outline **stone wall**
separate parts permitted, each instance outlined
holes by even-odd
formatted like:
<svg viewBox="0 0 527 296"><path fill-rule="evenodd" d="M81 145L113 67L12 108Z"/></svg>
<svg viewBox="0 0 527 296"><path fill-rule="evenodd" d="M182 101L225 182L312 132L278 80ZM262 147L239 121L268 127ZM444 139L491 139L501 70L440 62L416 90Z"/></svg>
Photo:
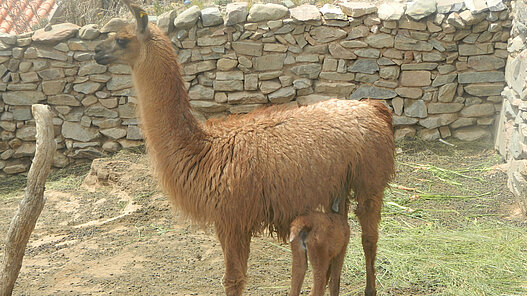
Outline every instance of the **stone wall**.
<svg viewBox="0 0 527 296"><path fill-rule="evenodd" d="M498 127L495 140L495 147L508 163L508 186L516 197L524 213L527 214L527 91L526 87L527 69L527 49L525 45L527 37L527 4L523 1L517 1L514 10L514 16L512 34L508 49L510 54L507 61L506 70L506 81L507 85L502 93L504 99L498 121Z"/></svg>
<svg viewBox="0 0 527 296"><path fill-rule="evenodd" d="M393 109L397 139L416 136L429 140L452 136L469 141L491 136L496 113L501 109L504 72L510 26L509 3L498 0L420 0L407 4L383 4L377 7L370 4L349 2L334 6L328 4L321 8L310 5L288 8L284 5L233 3L222 9L192 7L177 16L173 11L153 18L169 35L180 58L192 105L200 118L248 112L263 105L276 104L304 105L334 97L345 99L373 98L382 100ZM19 36L0 35L0 111L0 170L8 174L26 171L34 151L34 124L30 112L30 105L37 102L50 104L57 113L54 121L59 149L55 157L54 166L62 167L78 159L99 157L122 148L140 144L141 136L134 110L135 99L128 67L121 65L101 66L93 62L93 48L111 31L123 24L123 20L115 19L99 30L93 24L81 28L70 24L55 25L50 28ZM293 4L284 0L285 5Z"/></svg>

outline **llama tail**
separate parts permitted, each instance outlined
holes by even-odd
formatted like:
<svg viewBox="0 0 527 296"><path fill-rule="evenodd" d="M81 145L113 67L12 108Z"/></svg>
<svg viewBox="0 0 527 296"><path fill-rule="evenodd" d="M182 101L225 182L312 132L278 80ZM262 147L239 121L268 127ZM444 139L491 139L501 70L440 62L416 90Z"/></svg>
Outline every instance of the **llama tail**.
<svg viewBox="0 0 527 296"><path fill-rule="evenodd" d="M313 225L312 226L312 221L303 216L298 216L291 224L289 242L293 242L298 237L303 240L306 238L308 232L312 229Z"/></svg>

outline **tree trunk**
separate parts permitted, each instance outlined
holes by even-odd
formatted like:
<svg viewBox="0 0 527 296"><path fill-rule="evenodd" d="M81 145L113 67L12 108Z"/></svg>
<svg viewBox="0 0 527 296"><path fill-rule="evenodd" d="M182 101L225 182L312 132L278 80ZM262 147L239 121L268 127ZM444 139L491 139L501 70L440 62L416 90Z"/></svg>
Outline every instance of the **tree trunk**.
<svg viewBox="0 0 527 296"><path fill-rule="evenodd" d="M13 288L21 267L25 249L45 202L43 195L45 182L50 170L56 146L54 139L54 134L52 120L52 115L49 107L45 105L32 105L32 111L36 124L36 151L28 175L24 198L20 202L18 210L12 220L7 235L7 240L4 252L4 259L2 268L0 271L0 296L8 296L12 294Z"/></svg>

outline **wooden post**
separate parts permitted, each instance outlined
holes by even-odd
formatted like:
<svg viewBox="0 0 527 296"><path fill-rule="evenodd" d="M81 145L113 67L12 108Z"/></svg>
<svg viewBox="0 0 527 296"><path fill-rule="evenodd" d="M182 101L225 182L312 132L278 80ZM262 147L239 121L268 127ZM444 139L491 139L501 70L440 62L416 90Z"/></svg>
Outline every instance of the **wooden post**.
<svg viewBox="0 0 527 296"><path fill-rule="evenodd" d="M50 170L56 146L54 139L54 134L52 120L52 115L49 106L37 104L32 106L32 111L36 124L36 151L28 175L24 198L20 202L18 210L11 222L7 235L7 240L4 252L4 259L2 267L0 271L0 296L10 296L22 265L25 249L45 202L43 195L45 182Z"/></svg>

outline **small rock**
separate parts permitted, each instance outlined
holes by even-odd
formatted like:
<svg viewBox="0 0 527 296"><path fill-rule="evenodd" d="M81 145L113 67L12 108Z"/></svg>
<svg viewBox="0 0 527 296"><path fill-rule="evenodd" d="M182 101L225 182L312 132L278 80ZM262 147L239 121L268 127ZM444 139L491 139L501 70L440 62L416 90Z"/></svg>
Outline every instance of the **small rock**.
<svg viewBox="0 0 527 296"><path fill-rule="evenodd" d="M84 40L91 40L95 39L99 36L101 32L98 30L98 26L95 24L89 24L80 28L79 33L79 38L83 39Z"/></svg>
<svg viewBox="0 0 527 296"><path fill-rule="evenodd" d="M416 20L419 20L435 12L436 12L436 8L437 4L436 0L415 0L411 2L410 1L407 5L406 12L407 15Z"/></svg>
<svg viewBox="0 0 527 296"><path fill-rule="evenodd" d="M200 8L196 5L193 6L187 9L177 16L174 20L174 27L176 30L185 29L189 29L195 25L201 15L201 13Z"/></svg>

